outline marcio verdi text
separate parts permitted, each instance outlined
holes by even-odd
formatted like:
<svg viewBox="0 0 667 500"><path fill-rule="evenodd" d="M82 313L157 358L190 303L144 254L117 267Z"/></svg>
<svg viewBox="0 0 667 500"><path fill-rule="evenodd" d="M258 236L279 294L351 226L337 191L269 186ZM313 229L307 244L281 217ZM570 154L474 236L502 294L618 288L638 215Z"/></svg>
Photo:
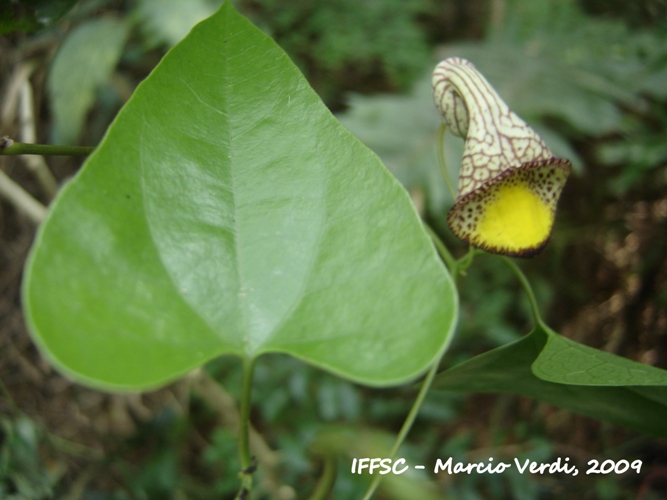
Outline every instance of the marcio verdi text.
<svg viewBox="0 0 667 500"><path fill-rule="evenodd" d="M551 462L537 462L526 459L514 458L512 462L496 462L492 456L485 462L476 462L472 463L456 462L451 457L445 460L438 459L432 469L434 474L442 473L451 474L495 474L502 473L515 466L519 473L542 474L556 474L561 473L575 476L579 474L578 467L570 463L569 456L563 459L559 457ZM426 466L421 464L412 466L408 465L404 457L393 460L389 458L354 458L352 463L351 472L354 474L366 472L370 474L378 473L383 475L390 473L398 475L403 473L411 468L425 470ZM605 460L602 464L597 460L590 460L585 474L607 474L611 473L622 474L630 469L639 474L642 464L641 460L636 460L631 463L623 459L617 462L610 460Z"/></svg>

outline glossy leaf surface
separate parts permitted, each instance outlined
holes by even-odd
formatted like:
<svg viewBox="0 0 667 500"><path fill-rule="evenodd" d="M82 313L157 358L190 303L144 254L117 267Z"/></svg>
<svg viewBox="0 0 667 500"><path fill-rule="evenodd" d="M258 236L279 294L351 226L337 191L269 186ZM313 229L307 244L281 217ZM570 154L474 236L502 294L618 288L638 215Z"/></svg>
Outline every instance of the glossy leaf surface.
<svg viewBox="0 0 667 500"><path fill-rule="evenodd" d="M448 343L457 315L457 298L451 279L422 228L408 196L375 155L354 138L332 116L282 50L225 2L215 15L201 23L169 53L137 90L110 128L106 137L75 179L62 190L40 232L25 273L24 302L27 320L36 342L55 365L81 382L113 389L140 389L162 384L223 353L253 358L267 351L287 353L356 381L378 386L402 382L421 373Z"/></svg>

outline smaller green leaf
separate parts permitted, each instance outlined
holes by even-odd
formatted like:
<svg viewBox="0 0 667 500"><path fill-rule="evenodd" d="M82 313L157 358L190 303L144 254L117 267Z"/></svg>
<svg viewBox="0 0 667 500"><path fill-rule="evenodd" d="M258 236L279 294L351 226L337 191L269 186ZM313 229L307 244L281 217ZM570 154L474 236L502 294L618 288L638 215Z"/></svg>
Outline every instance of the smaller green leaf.
<svg viewBox="0 0 667 500"><path fill-rule="evenodd" d="M550 352L560 352L563 345L578 355L580 362L587 356L587 365L593 360L602 360L613 367L636 365L650 373L651 378L637 375L636 381L657 380L656 372L661 373L665 371L636 363L580 345L568 339L563 344L560 336L550 330L536 327L532 332L519 340L484 353L439 374L434 382L434 389L462 392L496 392L522 394L591 417L607 421L658 436L667 437L667 428L664 417L667 412L667 386L648 386L628 387L623 383L593 386L556 383L539 378L534 372L536 364L543 371L539 357L548 356ZM609 378L618 374L615 370L610 370ZM552 338L556 338L550 348L548 344ZM599 375L600 380L605 380L605 375ZM561 370L561 374L572 373Z"/></svg>
<svg viewBox="0 0 667 500"><path fill-rule="evenodd" d="M56 144L71 144L75 143L83 126L86 114L94 103L96 90L108 80L120 58L128 30L124 22L108 18L90 21L78 27L70 33L60 47L54 59L49 73L47 85L53 113L52 141Z"/></svg>
<svg viewBox="0 0 667 500"><path fill-rule="evenodd" d="M564 384L596 386L642 386L667 385L667 371L633 361L580 344L553 332L549 332L548 339L546 344L532 366L532 370L535 375L544 380Z"/></svg>

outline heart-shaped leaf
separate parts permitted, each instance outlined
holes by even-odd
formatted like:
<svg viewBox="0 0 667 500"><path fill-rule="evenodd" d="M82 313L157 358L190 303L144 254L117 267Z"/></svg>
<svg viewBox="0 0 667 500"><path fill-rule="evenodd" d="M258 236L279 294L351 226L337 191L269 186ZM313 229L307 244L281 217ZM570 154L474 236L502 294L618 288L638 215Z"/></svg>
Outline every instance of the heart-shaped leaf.
<svg viewBox="0 0 667 500"><path fill-rule="evenodd" d="M458 313L454 286L422 228L408 196L373 153L350 135L332 116L282 50L225 2L215 15L201 23L169 53L132 96L78 176L62 190L40 232L25 273L24 302L27 321L36 343L56 366L81 382L112 389L141 389L164 383L221 354L234 354L252 359L265 352L285 352L352 380L382 386L402 382L420 373L447 345Z"/></svg>

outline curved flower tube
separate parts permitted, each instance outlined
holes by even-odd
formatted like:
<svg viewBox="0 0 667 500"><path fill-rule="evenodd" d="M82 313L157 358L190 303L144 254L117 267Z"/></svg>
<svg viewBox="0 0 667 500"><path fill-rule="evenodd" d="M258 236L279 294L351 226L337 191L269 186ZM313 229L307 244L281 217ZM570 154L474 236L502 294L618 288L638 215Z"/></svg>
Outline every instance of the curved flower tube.
<svg viewBox="0 0 667 500"><path fill-rule="evenodd" d="M491 86L469 61L455 57L440 62L434 71L432 81L435 102L448 128L456 135L465 139L465 143L458 185L457 201L448 213L447 222L455 235L474 246L493 253L519 257L531 257L543 249L551 234L558 200L571 169L569 160L556 158L536 133L507 106Z"/></svg>

